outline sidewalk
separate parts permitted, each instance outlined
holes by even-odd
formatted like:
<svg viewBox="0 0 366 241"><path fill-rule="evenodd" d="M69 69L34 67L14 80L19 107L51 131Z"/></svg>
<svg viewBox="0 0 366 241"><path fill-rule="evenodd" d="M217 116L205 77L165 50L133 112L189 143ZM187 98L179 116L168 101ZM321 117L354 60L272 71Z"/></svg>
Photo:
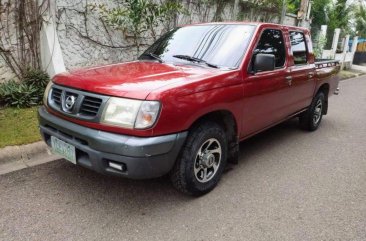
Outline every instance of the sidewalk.
<svg viewBox="0 0 366 241"><path fill-rule="evenodd" d="M16 146L10 146L0 149L0 175L15 171L34 166L49 162L61 158L56 155L51 154L46 144L42 141L36 142L31 144Z"/></svg>
<svg viewBox="0 0 366 241"><path fill-rule="evenodd" d="M353 64L351 68L351 70L359 71L365 73L366 73L366 66L362 65L355 65Z"/></svg>

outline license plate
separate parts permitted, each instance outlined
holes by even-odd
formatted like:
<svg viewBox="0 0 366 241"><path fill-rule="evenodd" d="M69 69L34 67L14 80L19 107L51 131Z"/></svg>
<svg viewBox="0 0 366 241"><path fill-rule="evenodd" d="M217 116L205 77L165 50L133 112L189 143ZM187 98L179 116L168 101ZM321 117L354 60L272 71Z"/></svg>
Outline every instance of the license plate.
<svg viewBox="0 0 366 241"><path fill-rule="evenodd" d="M76 164L76 156L75 147L53 136L51 136L51 142L52 152L55 154L57 154L63 157L74 164Z"/></svg>

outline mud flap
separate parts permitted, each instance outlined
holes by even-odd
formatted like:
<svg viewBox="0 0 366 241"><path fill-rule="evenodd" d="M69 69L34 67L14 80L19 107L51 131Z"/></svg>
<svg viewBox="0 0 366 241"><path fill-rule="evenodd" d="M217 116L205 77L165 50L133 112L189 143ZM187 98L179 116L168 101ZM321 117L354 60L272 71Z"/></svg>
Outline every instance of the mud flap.
<svg viewBox="0 0 366 241"><path fill-rule="evenodd" d="M237 139L235 142L230 143L229 149L228 152L228 157L227 162L231 164L238 164L239 158L239 143Z"/></svg>

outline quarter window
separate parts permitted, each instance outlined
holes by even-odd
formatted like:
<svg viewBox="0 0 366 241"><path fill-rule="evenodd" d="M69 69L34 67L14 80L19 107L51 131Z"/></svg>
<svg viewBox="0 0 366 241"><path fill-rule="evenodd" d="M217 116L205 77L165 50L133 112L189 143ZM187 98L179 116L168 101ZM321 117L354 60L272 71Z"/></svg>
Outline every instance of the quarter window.
<svg viewBox="0 0 366 241"><path fill-rule="evenodd" d="M283 67L285 62L286 57L286 53L285 48L282 32L280 30L270 29L266 29L268 30L264 30L258 43L257 46L254 51L254 56L257 54L261 53L268 54L273 54L275 57L275 67L278 68Z"/></svg>
<svg viewBox="0 0 366 241"><path fill-rule="evenodd" d="M290 32L290 37L291 47L293 55L295 65L300 65L307 64L307 51L304 34L300 32Z"/></svg>

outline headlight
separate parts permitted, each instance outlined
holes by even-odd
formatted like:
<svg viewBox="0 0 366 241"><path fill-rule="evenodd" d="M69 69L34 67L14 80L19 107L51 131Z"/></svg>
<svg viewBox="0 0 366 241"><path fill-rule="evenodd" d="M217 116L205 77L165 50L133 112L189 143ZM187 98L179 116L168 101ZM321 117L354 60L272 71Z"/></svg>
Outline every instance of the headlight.
<svg viewBox="0 0 366 241"><path fill-rule="evenodd" d="M153 126L156 120L159 113L160 107L160 103L156 101L144 101L128 99L121 98L111 97L108 102L103 113L101 121L102 123L119 126L132 129L134 128L139 129L145 129Z"/></svg>
<svg viewBox="0 0 366 241"><path fill-rule="evenodd" d="M48 96L51 88L53 84L52 81L49 81L48 85L46 86L43 98L43 104L47 106L48 105L48 101L46 100L48 100Z"/></svg>
<svg viewBox="0 0 366 241"><path fill-rule="evenodd" d="M152 126L155 122L158 116L160 108L160 102L154 101L143 101L139 110L135 124L135 128L140 129L144 129Z"/></svg>

